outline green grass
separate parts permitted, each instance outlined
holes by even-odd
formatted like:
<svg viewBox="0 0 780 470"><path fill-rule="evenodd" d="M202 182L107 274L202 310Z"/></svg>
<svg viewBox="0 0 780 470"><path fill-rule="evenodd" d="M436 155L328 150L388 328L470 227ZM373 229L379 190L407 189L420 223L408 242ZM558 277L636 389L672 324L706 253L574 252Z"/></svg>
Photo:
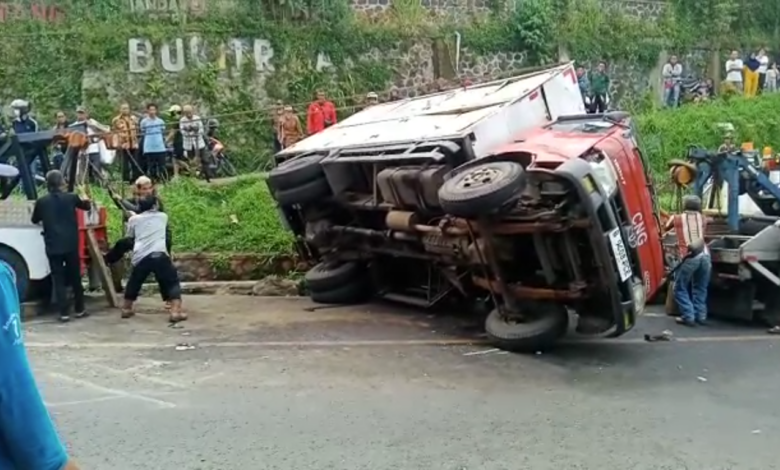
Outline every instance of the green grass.
<svg viewBox="0 0 780 470"><path fill-rule="evenodd" d="M279 214L262 178L247 176L229 184L217 186L207 186L188 179L182 179L159 188L159 194L169 216L174 239L174 251L179 252L241 252L264 253L276 255L287 254L292 251L292 235L283 229ZM109 209L109 235L113 241L122 236L122 215L105 192L95 187L93 194L95 199Z"/></svg>

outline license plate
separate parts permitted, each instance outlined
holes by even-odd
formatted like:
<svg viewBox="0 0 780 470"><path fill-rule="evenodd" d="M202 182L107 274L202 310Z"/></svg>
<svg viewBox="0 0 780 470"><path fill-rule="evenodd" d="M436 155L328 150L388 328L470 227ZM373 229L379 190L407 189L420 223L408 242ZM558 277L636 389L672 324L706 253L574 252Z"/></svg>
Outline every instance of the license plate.
<svg viewBox="0 0 780 470"><path fill-rule="evenodd" d="M621 232L619 228L616 228L609 233L609 237L618 272L620 276L621 282L624 282L632 277L633 274L631 264L627 250L621 236Z"/></svg>

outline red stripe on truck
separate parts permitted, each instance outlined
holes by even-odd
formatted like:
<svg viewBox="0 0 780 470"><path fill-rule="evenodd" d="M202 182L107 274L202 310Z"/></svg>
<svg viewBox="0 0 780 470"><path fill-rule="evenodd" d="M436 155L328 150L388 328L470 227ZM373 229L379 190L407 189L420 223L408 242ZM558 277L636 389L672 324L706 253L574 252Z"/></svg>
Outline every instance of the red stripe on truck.
<svg viewBox="0 0 780 470"><path fill-rule="evenodd" d="M577 84L578 82L577 78L573 69L572 68L568 68L563 72L564 76L568 77L571 79L572 83Z"/></svg>
<svg viewBox="0 0 780 470"><path fill-rule="evenodd" d="M539 91L532 91L534 92L530 93L528 97L529 101L532 101L538 99L540 95Z"/></svg>

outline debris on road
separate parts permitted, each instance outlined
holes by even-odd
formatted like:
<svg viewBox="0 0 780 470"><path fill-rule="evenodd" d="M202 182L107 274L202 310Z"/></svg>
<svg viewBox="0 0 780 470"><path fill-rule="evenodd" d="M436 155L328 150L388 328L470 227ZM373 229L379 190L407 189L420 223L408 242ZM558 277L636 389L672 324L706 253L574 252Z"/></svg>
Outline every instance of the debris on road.
<svg viewBox="0 0 780 470"><path fill-rule="evenodd" d="M697 380L703 383L708 381L708 379L704 377L700 376L699 377L698 375Z"/></svg>
<svg viewBox="0 0 780 470"><path fill-rule="evenodd" d="M645 334L644 337L645 341L650 342L667 341L671 341L673 338L673 332L669 330L665 330L658 334Z"/></svg>
<svg viewBox="0 0 780 470"><path fill-rule="evenodd" d="M196 347L187 343L180 343L175 346L175 350L178 351L194 350Z"/></svg>

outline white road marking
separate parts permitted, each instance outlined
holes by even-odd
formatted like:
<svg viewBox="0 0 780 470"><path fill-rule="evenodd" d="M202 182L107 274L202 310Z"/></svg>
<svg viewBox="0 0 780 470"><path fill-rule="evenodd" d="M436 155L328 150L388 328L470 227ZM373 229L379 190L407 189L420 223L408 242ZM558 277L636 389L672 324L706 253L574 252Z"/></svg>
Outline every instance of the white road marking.
<svg viewBox="0 0 780 470"><path fill-rule="evenodd" d="M142 394L132 392L103 386L90 381L85 380L73 377L57 372L45 372L48 376L71 384L80 386L104 393L119 398L127 398L154 404L164 408L174 408L178 405L174 403L147 396Z"/></svg>
<svg viewBox="0 0 780 470"><path fill-rule="evenodd" d="M122 376L133 375L133 376L146 381L160 385L183 389L187 389L187 386L181 383L172 381L143 374L138 372L142 370L147 370L158 366L145 366L147 367L138 366L127 369L119 369L93 362L89 366L98 368L107 372Z"/></svg>
<svg viewBox="0 0 780 470"><path fill-rule="evenodd" d="M73 406L96 403L126 398L126 397L114 395L109 395L111 396L106 396L89 399L71 401L50 403L45 401L45 405L49 408L57 408Z"/></svg>
<svg viewBox="0 0 780 470"><path fill-rule="evenodd" d="M464 355L462 356L472 356L483 355L500 352L500 350L495 348L494 349L482 350L478 351L474 351L462 354Z"/></svg>

